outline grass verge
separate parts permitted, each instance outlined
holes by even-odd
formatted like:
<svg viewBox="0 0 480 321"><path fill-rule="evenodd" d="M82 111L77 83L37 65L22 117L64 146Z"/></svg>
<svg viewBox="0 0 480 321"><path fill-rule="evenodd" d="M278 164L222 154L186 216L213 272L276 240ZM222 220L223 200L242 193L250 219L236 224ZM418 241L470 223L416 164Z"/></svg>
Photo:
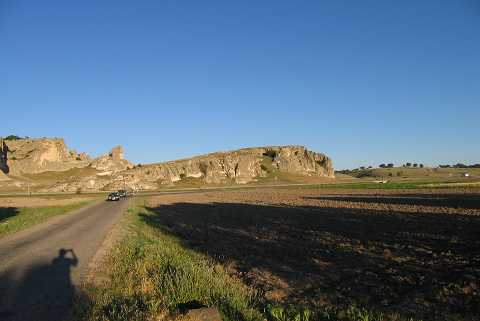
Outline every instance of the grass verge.
<svg viewBox="0 0 480 321"><path fill-rule="evenodd" d="M134 205L129 209L127 221L129 234L114 250L107 261L105 268L108 281L103 285L87 288L88 303L85 299L76 308L76 319L83 320L160 320L169 315L174 315L185 308L199 306L218 307L225 320L261 320L261 315L255 308L255 292L243 285L240 280L230 277L221 265L216 264L207 257L183 247L178 239L167 235L143 222L141 216L155 214L140 206Z"/></svg>
<svg viewBox="0 0 480 321"><path fill-rule="evenodd" d="M93 201L83 201L61 206L30 207L19 208L13 207L0 207L0 237L20 231L45 221L51 217L64 214L80 208L92 202Z"/></svg>
<svg viewBox="0 0 480 321"><path fill-rule="evenodd" d="M395 321L414 320L403 318L399 315L388 315L354 306L344 307L329 306L313 307L284 306L273 304L264 304L254 289L248 287L239 279L228 274L227 270L207 256L185 247L181 240L169 234L167 225L154 227L146 223L145 219L155 220L161 214L146 209L138 200L136 204L131 206L124 221L127 236L116 246L105 262L101 278L103 282L95 286L89 285L85 290L85 297L78 301L74 309L74 320L104 321L123 320L180 320L181 314L186 309L202 306L218 308L225 321L341 321Z"/></svg>

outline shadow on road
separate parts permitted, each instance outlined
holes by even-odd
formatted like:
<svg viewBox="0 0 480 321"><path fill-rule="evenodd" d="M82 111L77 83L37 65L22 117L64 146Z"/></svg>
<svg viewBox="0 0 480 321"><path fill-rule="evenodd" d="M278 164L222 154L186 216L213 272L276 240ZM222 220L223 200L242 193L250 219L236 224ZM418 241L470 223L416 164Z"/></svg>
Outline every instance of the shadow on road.
<svg viewBox="0 0 480 321"><path fill-rule="evenodd" d="M245 283L255 286L268 300L313 305L320 303L340 305L350 303L387 312L401 312L407 315L429 315L446 313L473 314L479 313L480 297L475 290L479 285L480 265L475 264L480 256L480 217L457 214L425 213L410 214L397 211L388 212L368 209L307 206L284 206L232 203L176 203L159 205L141 216L146 223L180 239L183 245L228 266L232 266Z"/></svg>
<svg viewBox="0 0 480 321"><path fill-rule="evenodd" d="M57 321L64 320L69 314L76 294L76 290L71 280L71 269L78 265L78 260L73 249L62 249L58 251L58 256L53 259L51 264L35 265L22 274L20 271L12 271L4 275L0 276L0 320L10 321L17 320L47 320ZM20 272L21 276L16 274Z"/></svg>
<svg viewBox="0 0 480 321"><path fill-rule="evenodd" d="M0 222L9 218L15 216L19 214L19 210L15 207L0 207Z"/></svg>

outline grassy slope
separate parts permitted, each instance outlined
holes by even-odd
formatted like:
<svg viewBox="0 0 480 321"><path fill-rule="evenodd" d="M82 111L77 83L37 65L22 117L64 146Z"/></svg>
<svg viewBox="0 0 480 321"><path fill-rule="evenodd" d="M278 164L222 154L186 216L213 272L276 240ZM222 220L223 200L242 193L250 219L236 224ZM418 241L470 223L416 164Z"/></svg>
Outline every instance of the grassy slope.
<svg viewBox="0 0 480 321"><path fill-rule="evenodd" d="M18 208L4 207L0 207L0 237L5 235L14 233L45 221L49 218L54 216L61 215L80 208L92 202L93 201L82 201L80 202L62 206L31 207Z"/></svg>
<svg viewBox="0 0 480 321"><path fill-rule="evenodd" d="M260 306L256 292L228 274L225 268L206 256L184 247L179 239L168 235L168 227L160 225L153 227L144 222L142 216L154 221L157 214L137 204L129 209L127 222L130 233L113 251L104 267L105 275L109 282L105 282L101 286L87 288L88 299L79 300L75 308L76 320L175 320L174 316L180 311L182 306L193 302L206 306L219 308L225 321L269 320L274 321L311 321L315 320L348 321L400 321L404 319L396 315L385 315L352 306L345 309L333 306L321 307L311 310L300 307L284 307L276 305Z"/></svg>

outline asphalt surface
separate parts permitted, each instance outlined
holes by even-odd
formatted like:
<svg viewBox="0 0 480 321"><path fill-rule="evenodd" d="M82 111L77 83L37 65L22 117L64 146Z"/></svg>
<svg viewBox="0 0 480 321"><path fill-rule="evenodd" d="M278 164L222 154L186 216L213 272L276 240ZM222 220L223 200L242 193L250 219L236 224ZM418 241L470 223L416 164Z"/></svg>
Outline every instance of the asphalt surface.
<svg viewBox="0 0 480 321"><path fill-rule="evenodd" d="M69 316L75 295L79 294L78 288L88 271L90 262L99 249L108 233L118 221L127 208L129 201L124 199L116 202L98 202L71 213L55 217L45 222L28 229L0 239L0 320L4 321L30 320L49 321L63 320Z"/></svg>

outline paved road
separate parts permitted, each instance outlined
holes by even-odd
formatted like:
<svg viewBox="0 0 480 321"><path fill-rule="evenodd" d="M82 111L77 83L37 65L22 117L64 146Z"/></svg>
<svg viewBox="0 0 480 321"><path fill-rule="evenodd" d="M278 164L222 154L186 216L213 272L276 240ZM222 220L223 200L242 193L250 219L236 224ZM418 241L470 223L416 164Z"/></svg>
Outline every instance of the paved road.
<svg viewBox="0 0 480 321"><path fill-rule="evenodd" d="M53 218L46 222L10 236L0 239L0 320L47 320L51 321L62 320L68 316L76 288L88 271L88 266L94 256L97 252L108 233L117 222L128 206L128 200L122 200L118 202L99 202L71 213Z"/></svg>

